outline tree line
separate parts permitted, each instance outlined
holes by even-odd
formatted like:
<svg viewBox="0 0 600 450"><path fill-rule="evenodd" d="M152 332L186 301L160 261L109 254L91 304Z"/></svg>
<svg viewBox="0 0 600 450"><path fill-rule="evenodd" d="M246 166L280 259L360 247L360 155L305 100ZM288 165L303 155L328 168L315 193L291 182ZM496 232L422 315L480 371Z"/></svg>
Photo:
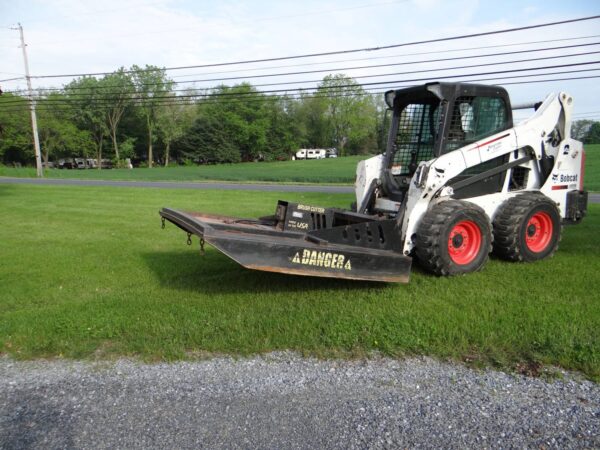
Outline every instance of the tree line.
<svg viewBox="0 0 600 450"><path fill-rule="evenodd" d="M101 77L87 76L77 78L60 88L39 90L36 99L39 135L44 163L68 157L111 159L118 166L127 158L150 167L159 164L224 162L287 159L299 148L337 148L340 155L382 152L385 144L386 114L382 95L370 95L355 80L342 74L326 76L311 93L277 95L261 92L252 84L222 85L203 90L191 88L179 89L164 69L154 66L134 67L123 68ZM24 91L0 94L0 162L30 164L35 162L28 99ZM586 143L600 143L600 121L580 120L573 123L572 136Z"/></svg>
<svg viewBox="0 0 600 450"><path fill-rule="evenodd" d="M176 89L177 83L168 77L165 70L155 66L133 67L127 70L123 68L102 77L86 76L75 79L61 88L38 91L36 102L39 135L43 161L47 163L64 157L81 157L112 160L119 165L128 157L148 166L187 162L230 162L287 159L299 148L337 148L340 155L373 153L382 150L382 127L385 109L381 96L370 95L353 79L341 74L326 76L313 92L293 95L275 95L262 92L247 82L231 86L220 85L208 90ZM6 164L16 162L30 165L34 160L29 104L26 92L13 92L0 95L0 160Z"/></svg>

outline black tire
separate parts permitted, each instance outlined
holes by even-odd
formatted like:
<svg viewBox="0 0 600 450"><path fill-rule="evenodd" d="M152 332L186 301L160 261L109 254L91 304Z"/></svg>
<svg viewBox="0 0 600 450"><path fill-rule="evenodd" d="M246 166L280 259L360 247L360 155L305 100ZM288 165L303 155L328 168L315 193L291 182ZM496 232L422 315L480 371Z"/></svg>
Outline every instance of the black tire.
<svg viewBox="0 0 600 450"><path fill-rule="evenodd" d="M552 200L540 193L528 192L511 198L503 203L496 214L493 224L494 236L494 253L501 258L513 261L531 262L551 257L557 249L561 237L562 227L560 213L556 205Z"/></svg>
<svg viewBox="0 0 600 450"><path fill-rule="evenodd" d="M470 202L454 200L448 200L434 205L425 213L417 229L415 254L423 267L434 274L443 276L463 274L480 270L488 260L492 247L492 235L490 221L482 208Z"/></svg>

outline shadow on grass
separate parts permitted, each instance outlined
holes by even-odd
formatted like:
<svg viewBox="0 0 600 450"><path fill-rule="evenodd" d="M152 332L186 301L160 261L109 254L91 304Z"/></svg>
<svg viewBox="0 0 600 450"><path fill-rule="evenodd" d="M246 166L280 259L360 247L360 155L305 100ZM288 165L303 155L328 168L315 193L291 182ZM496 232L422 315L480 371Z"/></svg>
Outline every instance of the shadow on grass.
<svg viewBox="0 0 600 450"><path fill-rule="evenodd" d="M356 291L376 289L385 289L388 284L375 282L342 280L331 278L310 277L280 274L246 269L215 250L209 249L205 255L200 255L196 252L163 252L145 253L141 255L148 266L152 270L162 286L180 290L210 293L246 293L303 292L319 290L349 290Z"/></svg>

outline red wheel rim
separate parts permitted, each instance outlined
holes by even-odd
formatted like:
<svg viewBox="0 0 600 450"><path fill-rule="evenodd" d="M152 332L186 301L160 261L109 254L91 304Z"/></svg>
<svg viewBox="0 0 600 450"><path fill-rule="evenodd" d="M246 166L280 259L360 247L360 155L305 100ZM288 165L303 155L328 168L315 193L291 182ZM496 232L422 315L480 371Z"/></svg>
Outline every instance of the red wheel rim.
<svg viewBox="0 0 600 450"><path fill-rule="evenodd" d="M525 237L527 248L531 251L537 253L541 252L547 248L551 240L553 231L553 223L551 217L545 212L537 212L531 216L526 226L525 233Z"/></svg>
<svg viewBox="0 0 600 450"><path fill-rule="evenodd" d="M464 265L471 263L477 256L480 250L482 239L482 234L478 225L474 221L466 220L457 223L452 229L448 238L448 252L451 259L455 264Z"/></svg>

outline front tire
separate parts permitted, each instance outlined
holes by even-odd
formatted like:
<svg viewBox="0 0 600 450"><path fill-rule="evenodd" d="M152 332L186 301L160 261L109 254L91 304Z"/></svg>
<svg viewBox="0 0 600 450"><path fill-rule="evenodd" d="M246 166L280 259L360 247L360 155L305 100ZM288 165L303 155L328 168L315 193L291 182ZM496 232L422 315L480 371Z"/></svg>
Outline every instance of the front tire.
<svg viewBox="0 0 600 450"><path fill-rule="evenodd" d="M525 193L511 198L503 203L497 213L493 223L494 235L494 251L498 256L511 261L531 262L551 257L558 247L561 235L561 220L559 210L553 201L539 193Z"/></svg>
<svg viewBox="0 0 600 450"><path fill-rule="evenodd" d="M426 269L438 275L455 275L478 271L484 266L488 259L492 246L491 224L483 209L472 203L464 201L448 200L434 205L425 213L417 229L416 242L416 255L421 265Z"/></svg>

